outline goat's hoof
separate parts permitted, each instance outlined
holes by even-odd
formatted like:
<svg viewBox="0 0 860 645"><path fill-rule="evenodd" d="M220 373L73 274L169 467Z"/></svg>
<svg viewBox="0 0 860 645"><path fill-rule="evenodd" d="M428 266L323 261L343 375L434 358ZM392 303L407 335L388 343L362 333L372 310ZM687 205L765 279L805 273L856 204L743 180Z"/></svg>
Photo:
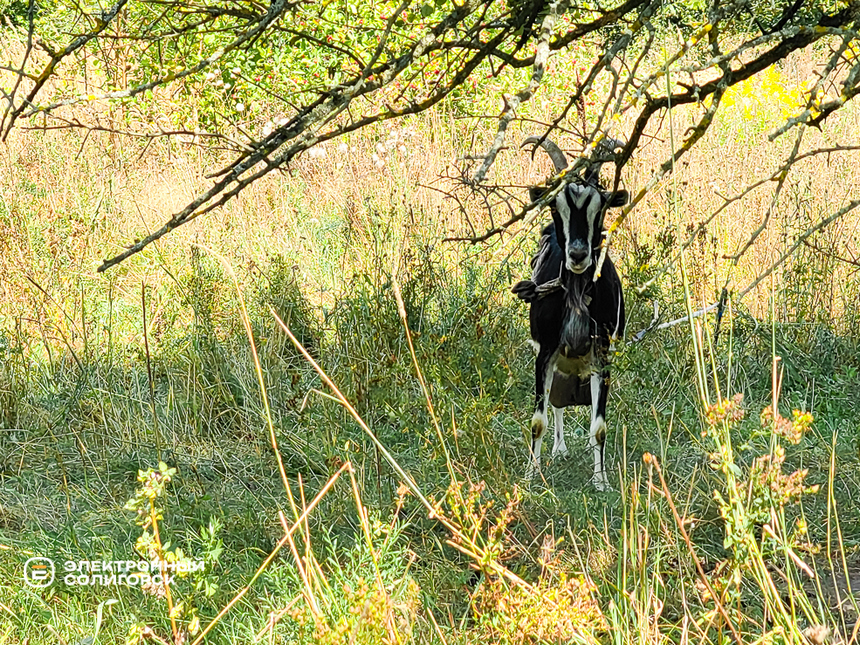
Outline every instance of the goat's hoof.
<svg viewBox="0 0 860 645"><path fill-rule="evenodd" d="M607 479L605 474L595 475L592 481L594 486L597 491L602 493L609 492L613 490Z"/></svg>
<svg viewBox="0 0 860 645"><path fill-rule="evenodd" d="M570 454L568 448L565 446L558 448L553 447L552 455L553 459L558 459L556 458L564 459L568 458Z"/></svg>
<svg viewBox="0 0 860 645"><path fill-rule="evenodd" d="M531 483L536 480L542 480L543 478L540 462L537 462L534 457L530 457L527 464L524 479L527 483Z"/></svg>

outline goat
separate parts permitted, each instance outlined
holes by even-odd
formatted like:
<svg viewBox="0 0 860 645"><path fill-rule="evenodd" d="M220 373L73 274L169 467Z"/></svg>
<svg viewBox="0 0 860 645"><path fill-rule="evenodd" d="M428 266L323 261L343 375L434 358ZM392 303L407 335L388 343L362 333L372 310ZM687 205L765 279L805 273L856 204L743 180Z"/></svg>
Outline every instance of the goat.
<svg viewBox="0 0 860 645"><path fill-rule="evenodd" d="M630 197L625 189L609 194L598 184L599 158L585 172L583 180L567 184L549 204L553 222L543 229L538 250L532 260L532 278L515 284L511 291L530 304L530 333L538 352L535 367L535 409L531 424L531 445L528 478L539 469L542 438L547 428L547 400L554 410L554 437L553 456L566 456L568 452L564 439L563 408L571 406L592 405L589 446L593 449L595 487L602 491L609 487L604 460L610 353L613 340L623 335L625 324L624 303L621 282L612 261L606 256L601 272L595 279L596 265L603 237L603 218L606 208L624 206ZM548 152L558 174L569 166L561 149L550 141L529 137L522 145L538 143ZM596 153L606 155L622 143L609 140L599 144ZM532 202L538 201L547 189L533 186L529 191Z"/></svg>

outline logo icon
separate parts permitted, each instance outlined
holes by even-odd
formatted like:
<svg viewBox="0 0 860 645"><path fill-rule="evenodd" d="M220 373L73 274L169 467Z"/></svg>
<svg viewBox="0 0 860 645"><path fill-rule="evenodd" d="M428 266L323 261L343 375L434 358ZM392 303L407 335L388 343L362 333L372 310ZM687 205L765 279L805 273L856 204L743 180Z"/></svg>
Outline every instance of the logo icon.
<svg viewBox="0 0 860 645"><path fill-rule="evenodd" d="M26 561L24 568L24 580L26 584L32 587L47 587L53 583L55 575L55 567L54 563L51 559L42 557L33 557Z"/></svg>

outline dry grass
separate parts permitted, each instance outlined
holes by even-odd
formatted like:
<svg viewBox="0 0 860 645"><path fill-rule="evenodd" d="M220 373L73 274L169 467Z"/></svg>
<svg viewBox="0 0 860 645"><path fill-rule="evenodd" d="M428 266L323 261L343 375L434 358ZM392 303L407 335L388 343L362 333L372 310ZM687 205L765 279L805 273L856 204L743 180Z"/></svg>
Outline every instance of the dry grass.
<svg viewBox="0 0 860 645"><path fill-rule="evenodd" d="M217 248L239 267L261 266L274 253L295 259L301 285L316 304L331 304L350 274L366 270L359 256L349 258L350 266L331 266L312 258L325 258L330 238L318 232L342 222L350 236L367 237L375 217L397 215L391 251L398 253L416 229L427 242L465 229L465 223L447 199L427 186L451 187L440 179L465 152L471 121L454 119L442 109L405 123L365 130L345 141L347 151L327 144L324 157L305 156L286 172L269 176L219 211L177 231L109 278L116 292L133 301L141 279L151 286L170 280L162 268L174 270L187 260L190 243ZM92 273L100 260L157 227L208 185L205 175L225 162L227 157L165 140L146 147L115 135L17 131L5 148L0 190L6 197L5 215L0 221L4 242L0 268L7 329L15 319L32 322L32 312L80 303L81 292L103 280ZM769 145L766 134L782 121L775 108L761 103L746 115L736 103L683 162L665 186L652 192L630 216L614 252L624 257L648 244L653 248L649 262L658 264L729 196L772 173L791 150L792 133ZM689 256L694 302L712 302L726 281L741 289L782 254L797 233L835 209L846 196L857 193L857 180L850 155L835 154L802 161L792 172L765 231L735 267L727 258L741 249L770 207L774 183L768 183L723 211L691 247ZM665 122L637 153L624 175L626 186L636 191L669 153L670 142ZM510 150L500 157L494 177L501 182L524 185L550 174L546 160ZM843 290L855 267L834 261L826 272L827 283L809 309L824 308L837 321L854 294ZM842 257L857 257L858 219L851 214L826 231L816 243ZM857 126L858 111L851 105L822 130L807 133L804 140L810 148L832 145ZM779 71L787 85L807 80L812 72L808 58L798 55ZM767 311L770 288L766 281L747 297L747 304L757 317ZM680 141L698 108L675 111L675 142ZM516 235L513 245L495 243L497 262L522 243ZM745 99L754 103L767 97L752 83ZM471 205L473 222L487 222L479 203ZM554 107L552 100L534 106L537 118ZM69 312L54 311L50 317L60 326ZM798 317L786 307L780 316L786 321ZM478 149L489 133L481 126ZM34 288L27 276L40 285L51 297ZM575 147L577 142L561 139L561 144ZM512 141L524 134L513 130Z"/></svg>

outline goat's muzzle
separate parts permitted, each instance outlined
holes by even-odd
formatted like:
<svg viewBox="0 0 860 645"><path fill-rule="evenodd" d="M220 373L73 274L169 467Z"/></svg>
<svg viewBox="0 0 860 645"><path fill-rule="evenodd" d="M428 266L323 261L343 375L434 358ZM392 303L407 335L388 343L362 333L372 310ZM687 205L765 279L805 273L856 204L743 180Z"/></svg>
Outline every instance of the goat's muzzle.
<svg viewBox="0 0 860 645"><path fill-rule="evenodd" d="M567 269L574 273L579 274L583 273L591 264L591 258L588 247L584 244L573 243L568 248L566 262L565 262Z"/></svg>

